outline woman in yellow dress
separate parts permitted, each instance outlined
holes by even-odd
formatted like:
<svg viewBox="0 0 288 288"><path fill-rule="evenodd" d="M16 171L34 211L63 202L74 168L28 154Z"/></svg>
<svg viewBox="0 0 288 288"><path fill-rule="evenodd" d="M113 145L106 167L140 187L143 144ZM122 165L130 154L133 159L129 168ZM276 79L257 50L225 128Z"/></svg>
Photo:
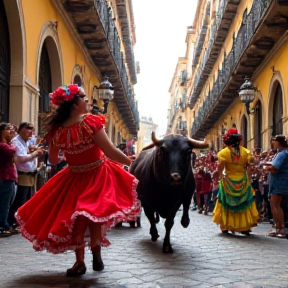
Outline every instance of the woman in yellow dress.
<svg viewBox="0 0 288 288"><path fill-rule="evenodd" d="M213 222L219 224L222 233L228 233L228 231L237 232L247 235L251 232L251 227L257 226L258 218L258 213L252 192L251 181L251 175L246 171L249 170L249 166L252 162L252 156L249 150L240 145L242 137L235 128L232 128L224 135L223 140L227 148L222 149L218 154L218 159L219 163L218 167L219 175L219 186L218 199L213 214Z"/></svg>

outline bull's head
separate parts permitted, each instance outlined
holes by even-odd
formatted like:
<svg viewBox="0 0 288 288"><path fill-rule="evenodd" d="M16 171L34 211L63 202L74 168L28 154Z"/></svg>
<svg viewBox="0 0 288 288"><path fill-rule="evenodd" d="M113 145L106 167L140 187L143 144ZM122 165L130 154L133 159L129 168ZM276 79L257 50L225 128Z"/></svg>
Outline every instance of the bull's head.
<svg viewBox="0 0 288 288"><path fill-rule="evenodd" d="M188 169L191 169L191 154L193 148L203 149L208 147L208 143L205 141L198 141L191 138L180 135L174 134L169 135L160 140L156 138L155 133L156 132L152 132L152 143L144 148L143 150L149 149L156 146L154 168L154 173L157 179L162 182L165 181L169 181L171 185L179 185L184 183L187 177Z"/></svg>

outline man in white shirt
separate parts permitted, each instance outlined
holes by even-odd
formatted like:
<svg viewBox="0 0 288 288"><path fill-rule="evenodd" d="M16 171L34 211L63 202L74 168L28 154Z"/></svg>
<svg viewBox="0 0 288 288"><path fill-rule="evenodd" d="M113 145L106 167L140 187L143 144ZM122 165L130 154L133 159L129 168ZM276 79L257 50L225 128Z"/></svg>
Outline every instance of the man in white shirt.
<svg viewBox="0 0 288 288"><path fill-rule="evenodd" d="M32 187L34 186L35 181L35 177L37 173L37 165L38 161L37 157L45 152L41 149L37 149L31 153L30 153L28 140L32 137L32 135L34 128L33 124L26 122L24 122L19 125L18 131L18 135L12 139L12 143L16 148L15 162L18 175L17 188L16 196L14 201L10 209L9 214L8 221L11 226L16 224L16 221L14 217L15 212L26 202L31 198Z"/></svg>

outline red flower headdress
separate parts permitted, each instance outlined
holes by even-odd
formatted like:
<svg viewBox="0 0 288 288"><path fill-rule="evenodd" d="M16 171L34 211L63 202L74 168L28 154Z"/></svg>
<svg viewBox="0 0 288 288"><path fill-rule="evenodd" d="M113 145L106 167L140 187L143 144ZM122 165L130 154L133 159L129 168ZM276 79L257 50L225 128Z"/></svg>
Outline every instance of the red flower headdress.
<svg viewBox="0 0 288 288"><path fill-rule="evenodd" d="M61 86L51 93L49 95L51 102L52 105L58 105L64 102L64 101L68 101L73 100L75 95L85 95L84 89L76 84L72 84L68 85L65 85Z"/></svg>
<svg viewBox="0 0 288 288"><path fill-rule="evenodd" d="M224 143L228 146L232 146L231 149L231 157L233 161L239 161L240 159L240 150L239 146L242 139L242 135L240 134L238 134L238 130L236 128L232 128L227 131L227 132L223 137L223 139Z"/></svg>
<svg viewBox="0 0 288 288"><path fill-rule="evenodd" d="M242 139L242 135L238 134L238 130L235 128L230 128L227 132L223 137L224 143L228 141L230 137L228 136L233 135L237 135L237 136L240 142Z"/></svg>

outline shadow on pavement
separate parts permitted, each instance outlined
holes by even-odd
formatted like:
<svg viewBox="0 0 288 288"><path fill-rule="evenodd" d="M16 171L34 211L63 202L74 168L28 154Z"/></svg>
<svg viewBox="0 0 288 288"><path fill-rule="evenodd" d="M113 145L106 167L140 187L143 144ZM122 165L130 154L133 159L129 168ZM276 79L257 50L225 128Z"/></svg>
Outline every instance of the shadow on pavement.
<svg viewBox="0 0 288 288"><path fill-rule="evenodd" d="M48 287L61 288L84 288L99 287L103 287L103 283L97 283L97 278L88 278L84 276L80 277L67 277L63 274L42 275L36 274L38 275L31 275L15 279L7 284L6 288L23 287L27 288L31 287L44 288Z"/></svg>

